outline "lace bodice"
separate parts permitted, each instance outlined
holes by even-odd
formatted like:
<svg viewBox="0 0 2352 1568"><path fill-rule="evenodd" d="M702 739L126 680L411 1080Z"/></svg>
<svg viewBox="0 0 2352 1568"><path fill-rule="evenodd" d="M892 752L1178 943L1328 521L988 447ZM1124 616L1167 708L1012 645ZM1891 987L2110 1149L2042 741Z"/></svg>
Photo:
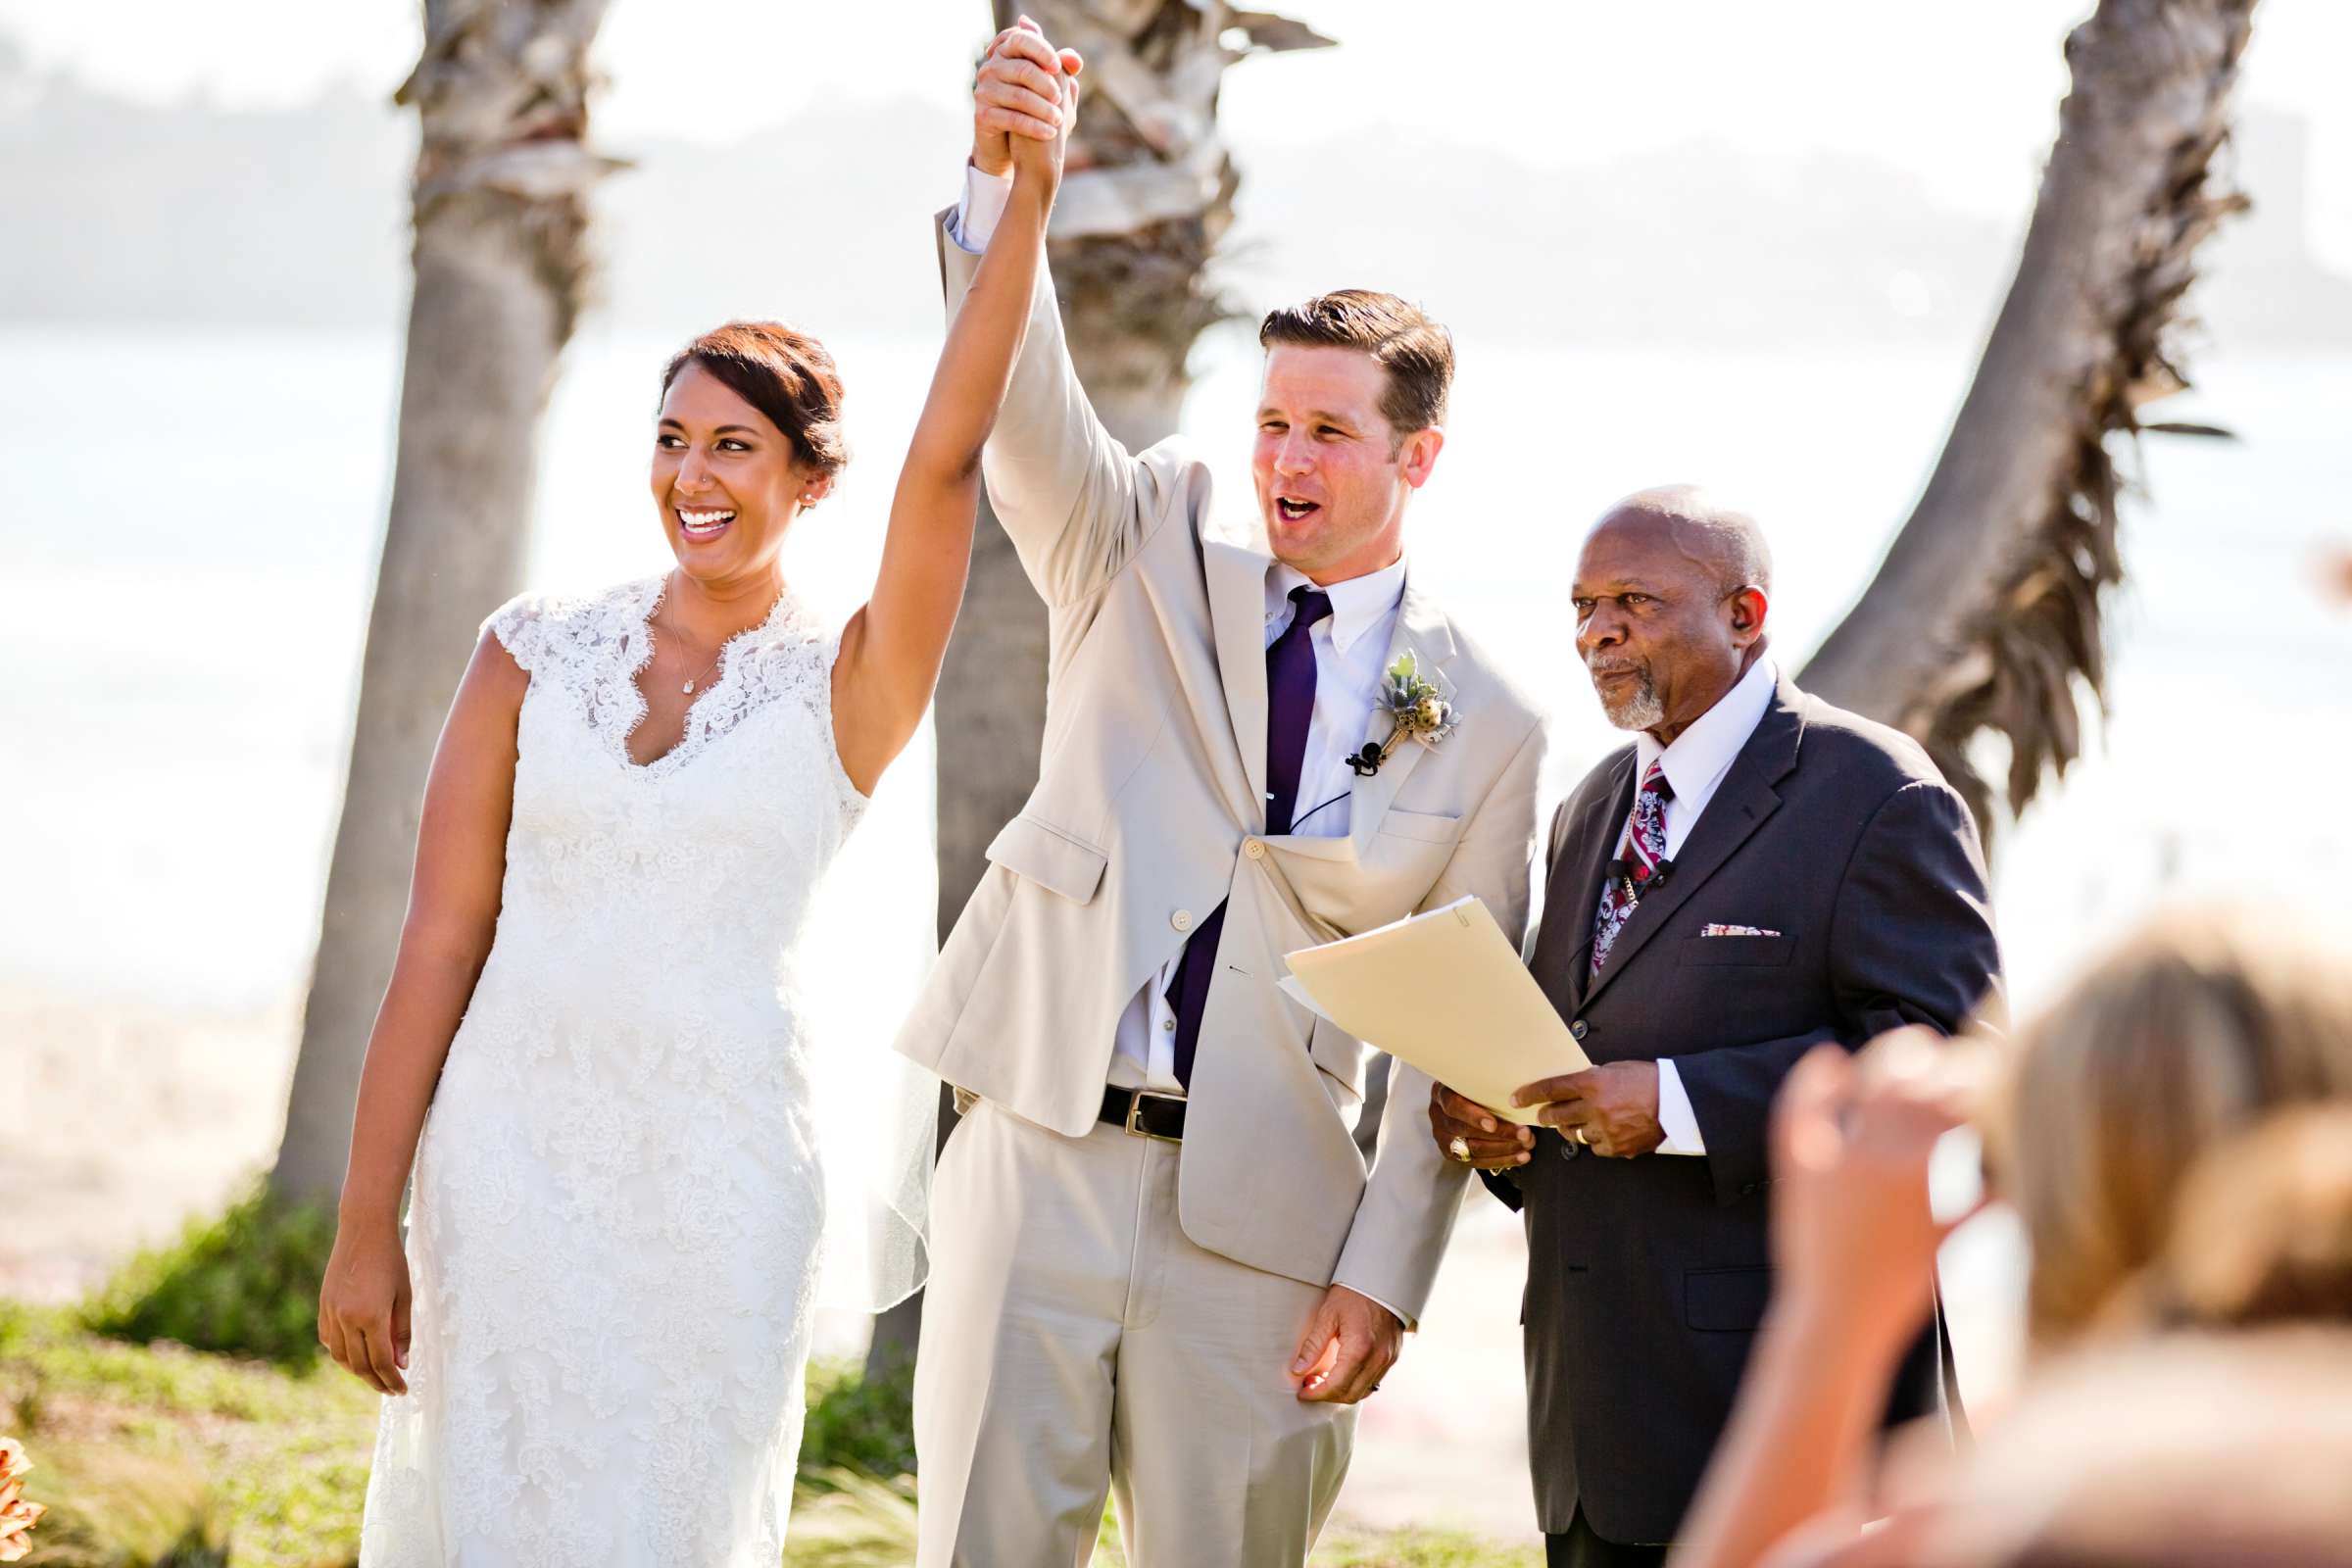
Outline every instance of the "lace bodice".
<svg viewBox="0 0 2352 1568"><path fill-rule="evenodd" d="M645 765L630 761L625 741L647 712L637 680L655 652L650 624L663 597L665 576L625 584L589 599L525 594L511 601L484 623L532 678L532 688L570 703L588 729L604 739L619 765L658 778L677 771L713 741L781 700L797 703L816 720L841 805L853 821L865 803L839 764L831 734L830 680L838 644L788 588L763 622L731 638L720 650L717 679L692 703L684 736L670 751Z"/></svg>
<svg viewBox="0 0 2352 1568"><path fill-rule="evenodd" d="M482 1563L540 1568L640 1563L775 1565L780 1549L799 1433L800 1377L829 1209L821 1128L792 960L822 876L865 805L841 767L831 728L831 669L839 645L788 593L763 623L730 640L674 749L645 766L630 761L626 739L646 710L634 678L650 659L660 578L585 598L522 597L485 623L531 679L519 713L514 801L496 939L443 1069L420 1148L409 1221L415 1322L410 1396L387 1400L364 1538L368 1568Z"/></svg>
<svg viewBox="0 0 2352 1568"><path fill-rule="evenodd" d="M581 601L526 596L500 610L487 625L532 678L518 723L518 760L499 940L540 933L562 944L548 958L607 949L607 981L702 970L717 981L747 965L768 973L792 951L815 885L865 806L840 764L832 731L831 669L839 645L787 591L763 623L731 639L721 651L716 677L689 708L683 735L671 750L643 766L630 760L626 741L647 710L635 678L653 655L650 625L663 587L657 577Z"/></svg>

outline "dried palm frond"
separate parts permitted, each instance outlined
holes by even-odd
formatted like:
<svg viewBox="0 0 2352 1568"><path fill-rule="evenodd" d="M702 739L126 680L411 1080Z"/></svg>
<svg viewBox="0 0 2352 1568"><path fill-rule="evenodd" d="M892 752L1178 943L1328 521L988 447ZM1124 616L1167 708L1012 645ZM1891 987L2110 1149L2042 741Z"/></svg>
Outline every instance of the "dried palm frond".
<svg viewBox="0 0 2352 1568"><path fill-rule="evenodd" d="M1805 669L1802 682L1824 698L1896 725L1920 740L1991 836L1993 791L1969 759L1970 742L1989 730L2008 742L2005 804L2014 814L2081 754L2082 695L2104 708L2106 678L2101 604L2124 575L2117 504L2130 482L2120 466L2143 432L2222 434L2214 427L2144 422L2140 411L2187 385L2180 344L2198 248L2221 220L2248 205L2212 167L2229 134L2229 97L2249 30L2253 0L2105 0L2067 41L2073 79L2018 269L1971 388L1926 490L1868 589Z"/></svg>

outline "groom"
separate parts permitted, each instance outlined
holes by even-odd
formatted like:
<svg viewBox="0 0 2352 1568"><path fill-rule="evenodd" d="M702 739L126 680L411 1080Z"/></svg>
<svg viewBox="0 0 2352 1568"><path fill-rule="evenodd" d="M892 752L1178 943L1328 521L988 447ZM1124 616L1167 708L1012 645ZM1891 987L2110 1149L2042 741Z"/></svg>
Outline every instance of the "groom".
<svg viewBox="0 0 2352 1568"><path fill-rule="evenodd" d="M993 506L1051 615L1050 686L1040 783L987 852L992 864L945 946L898 1044L973 1102L944 1151L936 1181L933 1262L916 1383L921 1564L1024 1568L1085 1561L1112 1488L1132 1564L1300 1564L1345 1476L1357 1402L1377 1386L1425 1302L1469 1172L1445 1160L1418 1126L1429 1084L1401 1066L1370 1170L1352 1140L1367 1048L1283 997L1284 954L1476 893L1515 939L1525 922L1544 730L1535 708L1419 587L1404 556L1404 515L1437 462L1453 355L1446 330L1400 298L1359 290L1330 294L1268 316L1252 465L1263 548L1230 543L1212 531L1210 471L1174 440L1133 455L1105 432L1072 369L1051 282L1043 281L984 467ZM981 73L965 202L943 221L940 252L952 311L972 279L1010 161L995 108L1050 86L1051 50L1032 31L1000 35ZM1457 715L1444 739L1401 738L1376 766L1361 754L1391 738L1382 683L1407 657Z"/></svg>

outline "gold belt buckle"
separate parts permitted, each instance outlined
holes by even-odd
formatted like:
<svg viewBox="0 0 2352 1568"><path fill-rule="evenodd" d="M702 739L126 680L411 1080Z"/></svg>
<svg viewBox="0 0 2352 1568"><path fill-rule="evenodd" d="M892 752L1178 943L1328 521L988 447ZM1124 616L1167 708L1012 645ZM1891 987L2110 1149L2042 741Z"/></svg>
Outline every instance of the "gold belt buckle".
<svg viewBox="0 0 2352 1568"><path fill-rule="evenodd" d="M1132 1096L1124 1126L1125 1131L1131 1135L1153 1141L1181 1144L1181 1137L1153 1133L1140 1126L1140 1118L1146 1099L1181 1104L1186 1102L1186 1097L1137 1091Z"/></svg>

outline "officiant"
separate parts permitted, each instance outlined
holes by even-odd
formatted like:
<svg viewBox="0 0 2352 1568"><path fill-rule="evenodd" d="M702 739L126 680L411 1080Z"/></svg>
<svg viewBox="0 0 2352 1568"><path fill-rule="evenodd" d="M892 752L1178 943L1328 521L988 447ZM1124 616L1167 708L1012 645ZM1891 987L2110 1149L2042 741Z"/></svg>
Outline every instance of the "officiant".
<svg viewBox="0 0 2352 1568"><path fill-rule="evenodd" d="M1979 834L1963 802L1910 738L1806 695L1770 656L1771 553L1754 519L1685 487L1637 493L1607 512L1584 541L1573 589L1578 648L1608 719L1636 738L1595 766L1554 815L1534 974L1594 1065L1520 1089L1519 1105L1541 1105L1542 1131L1518 1128L1439 1085L1429 1106L1435 1140L1523 1215L1531 1255L1524 1312L1531 1457L1549 1564L1661 1564L1723 1428L1772 1287L1767 1237L1766 1119L1780 1082L1805 1051L1832 1040L1850 1049L1907 1022L1951 1032L2000 988ZM1948 1354L1939 1316L1897 1379L1888 1420L1947 1412Z"/></svg>

